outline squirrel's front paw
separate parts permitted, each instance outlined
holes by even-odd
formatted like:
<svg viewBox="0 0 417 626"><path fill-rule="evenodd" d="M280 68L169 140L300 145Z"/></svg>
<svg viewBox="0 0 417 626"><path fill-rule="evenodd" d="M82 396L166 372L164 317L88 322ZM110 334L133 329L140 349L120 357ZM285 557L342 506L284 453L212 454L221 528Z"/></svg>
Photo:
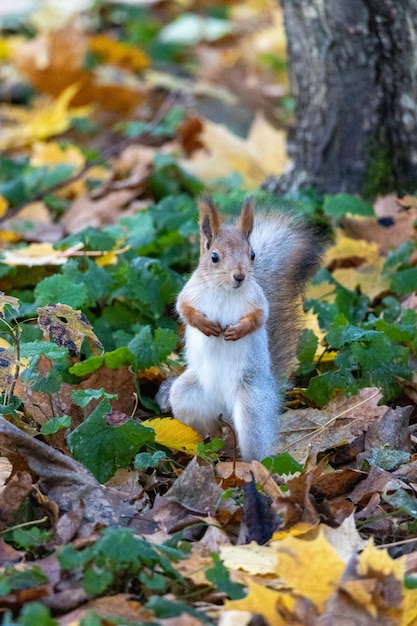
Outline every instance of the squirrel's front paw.
<svg viewBox="0 0 417 626"><path fill-rule="evenodd" d="M202 313L198 318L197 322L195 325L204 335L209 336L218 336L222 333L222 329L219 323L209 319Z"/></svg>
<svg viewBox="0 0 417 626"><path fill-rule="evenodd" d="M247 329L244 323L239 322L239 323L226 327L223 333L224 339L227 341L235 341L240 339L247 334Z"/></svg>

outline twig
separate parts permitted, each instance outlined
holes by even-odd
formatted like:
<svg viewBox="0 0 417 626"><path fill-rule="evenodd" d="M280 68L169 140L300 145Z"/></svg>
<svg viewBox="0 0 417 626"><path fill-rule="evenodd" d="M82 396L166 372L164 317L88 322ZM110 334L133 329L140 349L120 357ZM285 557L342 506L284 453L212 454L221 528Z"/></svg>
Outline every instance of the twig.
<svg viewBox="0 0 417 626"><path fill-rule="evenodd" d="M87 171L96 166L100 165L110 158L118 154L130 145L137 142L142 141L151 134L155 130L172 107L180 94L180 90L173 90L167 97L145 130L133 137L128 137L105 149L99 157L85 164L79 172L68 178L55 184L43 189L30 198L23 201L8 210L4 216L0 218L0 224L7 220L14 217L22 208L29 204L43 199L45 196L77 181L84 176Z"/></svg>

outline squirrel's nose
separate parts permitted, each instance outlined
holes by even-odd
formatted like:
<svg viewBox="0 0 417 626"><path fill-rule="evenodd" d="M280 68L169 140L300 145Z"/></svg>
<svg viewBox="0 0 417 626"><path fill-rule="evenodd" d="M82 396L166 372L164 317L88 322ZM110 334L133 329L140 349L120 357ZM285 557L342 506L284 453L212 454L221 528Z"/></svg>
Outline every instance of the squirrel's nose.
<svg viewBox="0 0 417 626"><path fill-rule="evenodd" d="M233 274L233 278L239 283L243 282L246 276L245 273L241 272L237 273L235 273Z"/></svg>

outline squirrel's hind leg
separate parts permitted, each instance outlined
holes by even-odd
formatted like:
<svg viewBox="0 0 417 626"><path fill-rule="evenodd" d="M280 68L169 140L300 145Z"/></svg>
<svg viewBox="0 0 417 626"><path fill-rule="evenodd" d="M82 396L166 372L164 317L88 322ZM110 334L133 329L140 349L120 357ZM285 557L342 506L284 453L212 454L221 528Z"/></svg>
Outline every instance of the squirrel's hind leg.
<svg viewBox="0 0 417 626"><path fill-rule="evenodd" d="M261 386L250 385L243 388L238 392L233 413L233 419L241 455L244 461L261 460L269 456L277 454L280 404L274 381L271 380L270 385L266 384Z"/></svg>
<svg viewBox="0 0 417 626"><path fill-rule="evenodd" d="M169 398L174 417L197 430L200 434L204 436L208 435L212 437L221 435L222 428L217 416L223 413L221 405L214 407L212 402L208 402L203 388L198 378L192 370L188 368L184 373L175 380L171 387Z"/></svg>

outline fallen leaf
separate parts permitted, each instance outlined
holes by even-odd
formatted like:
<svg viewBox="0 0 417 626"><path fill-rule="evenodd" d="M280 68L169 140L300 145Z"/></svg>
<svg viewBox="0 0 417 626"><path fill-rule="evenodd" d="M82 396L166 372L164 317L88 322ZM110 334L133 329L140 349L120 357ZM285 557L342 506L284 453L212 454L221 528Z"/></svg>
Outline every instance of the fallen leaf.
<svg viewBox="0 0 417 626"><path fill-rule="evenodd" d="M195 455L197 451L197 444L202 441L201 436L191 427L173 418L153 418L142 422L143 425L153 429L155 432L155 442L161 445L185 452L191 455Z"/></svg>
<svg viewBox="0 0 417 626"><path fill-rule="evenodd" d="M252 575L271 575L275 573L278 561L277 551L269 546L262 546L252 542L247 545L237 546L221 546L219 550L222 561L226 567L235 570L240 569Z"/></svg>
<svg viewBox="0 0 417 626"><path fill-rule="evenodd" d="M285 144L285 133L275 129L259 115L251 127L248 138L245 140L233 134L224 126L205 120L200 139L204 146L208 156L204 155L197 159L194 155L192 159L182 160L181 164L184 169L207 184L224 177L226 172L236 172L242 175L243 183L246 188L252 188L261 184L270 173L279 174L283 169L287 160Z"/></svg>
<svg viewBox="0 0 417 626"><path fill-rule="evenodd" d="M327 598L334 589L344 570L344 563L323 535L322 532L314 540L310 541L289 536L273 544L278 554L277 574L298 593L309 598L321 611Z"/></svg>
<svg viewBox="0 0 417 626"><path fill-rule="evenodd" d="M3 107L2 112L9 124L4 123L0 132L0 149L7 150L27 145L64 132L69 129L72 123L72 118L85 116L90 112L91 108L70 108L70 102L79 89L78 85L73 84L66 87L53 103L47 98L39 98L35 103L32 109L23 109L16 107Z"/></svg>
<svg viewBox="0 0 417 626"><path fill-rule="evenodd" d="M248 594L245 599L232 601L226 600L224 607L224 611L248 611L253 614L258 614L262 615L268 624L275 626L285 626L289 623L283 618L281 618L277 611L277 601L281 596L280 592L270 589L253 581L248 581Z"/></svg>

